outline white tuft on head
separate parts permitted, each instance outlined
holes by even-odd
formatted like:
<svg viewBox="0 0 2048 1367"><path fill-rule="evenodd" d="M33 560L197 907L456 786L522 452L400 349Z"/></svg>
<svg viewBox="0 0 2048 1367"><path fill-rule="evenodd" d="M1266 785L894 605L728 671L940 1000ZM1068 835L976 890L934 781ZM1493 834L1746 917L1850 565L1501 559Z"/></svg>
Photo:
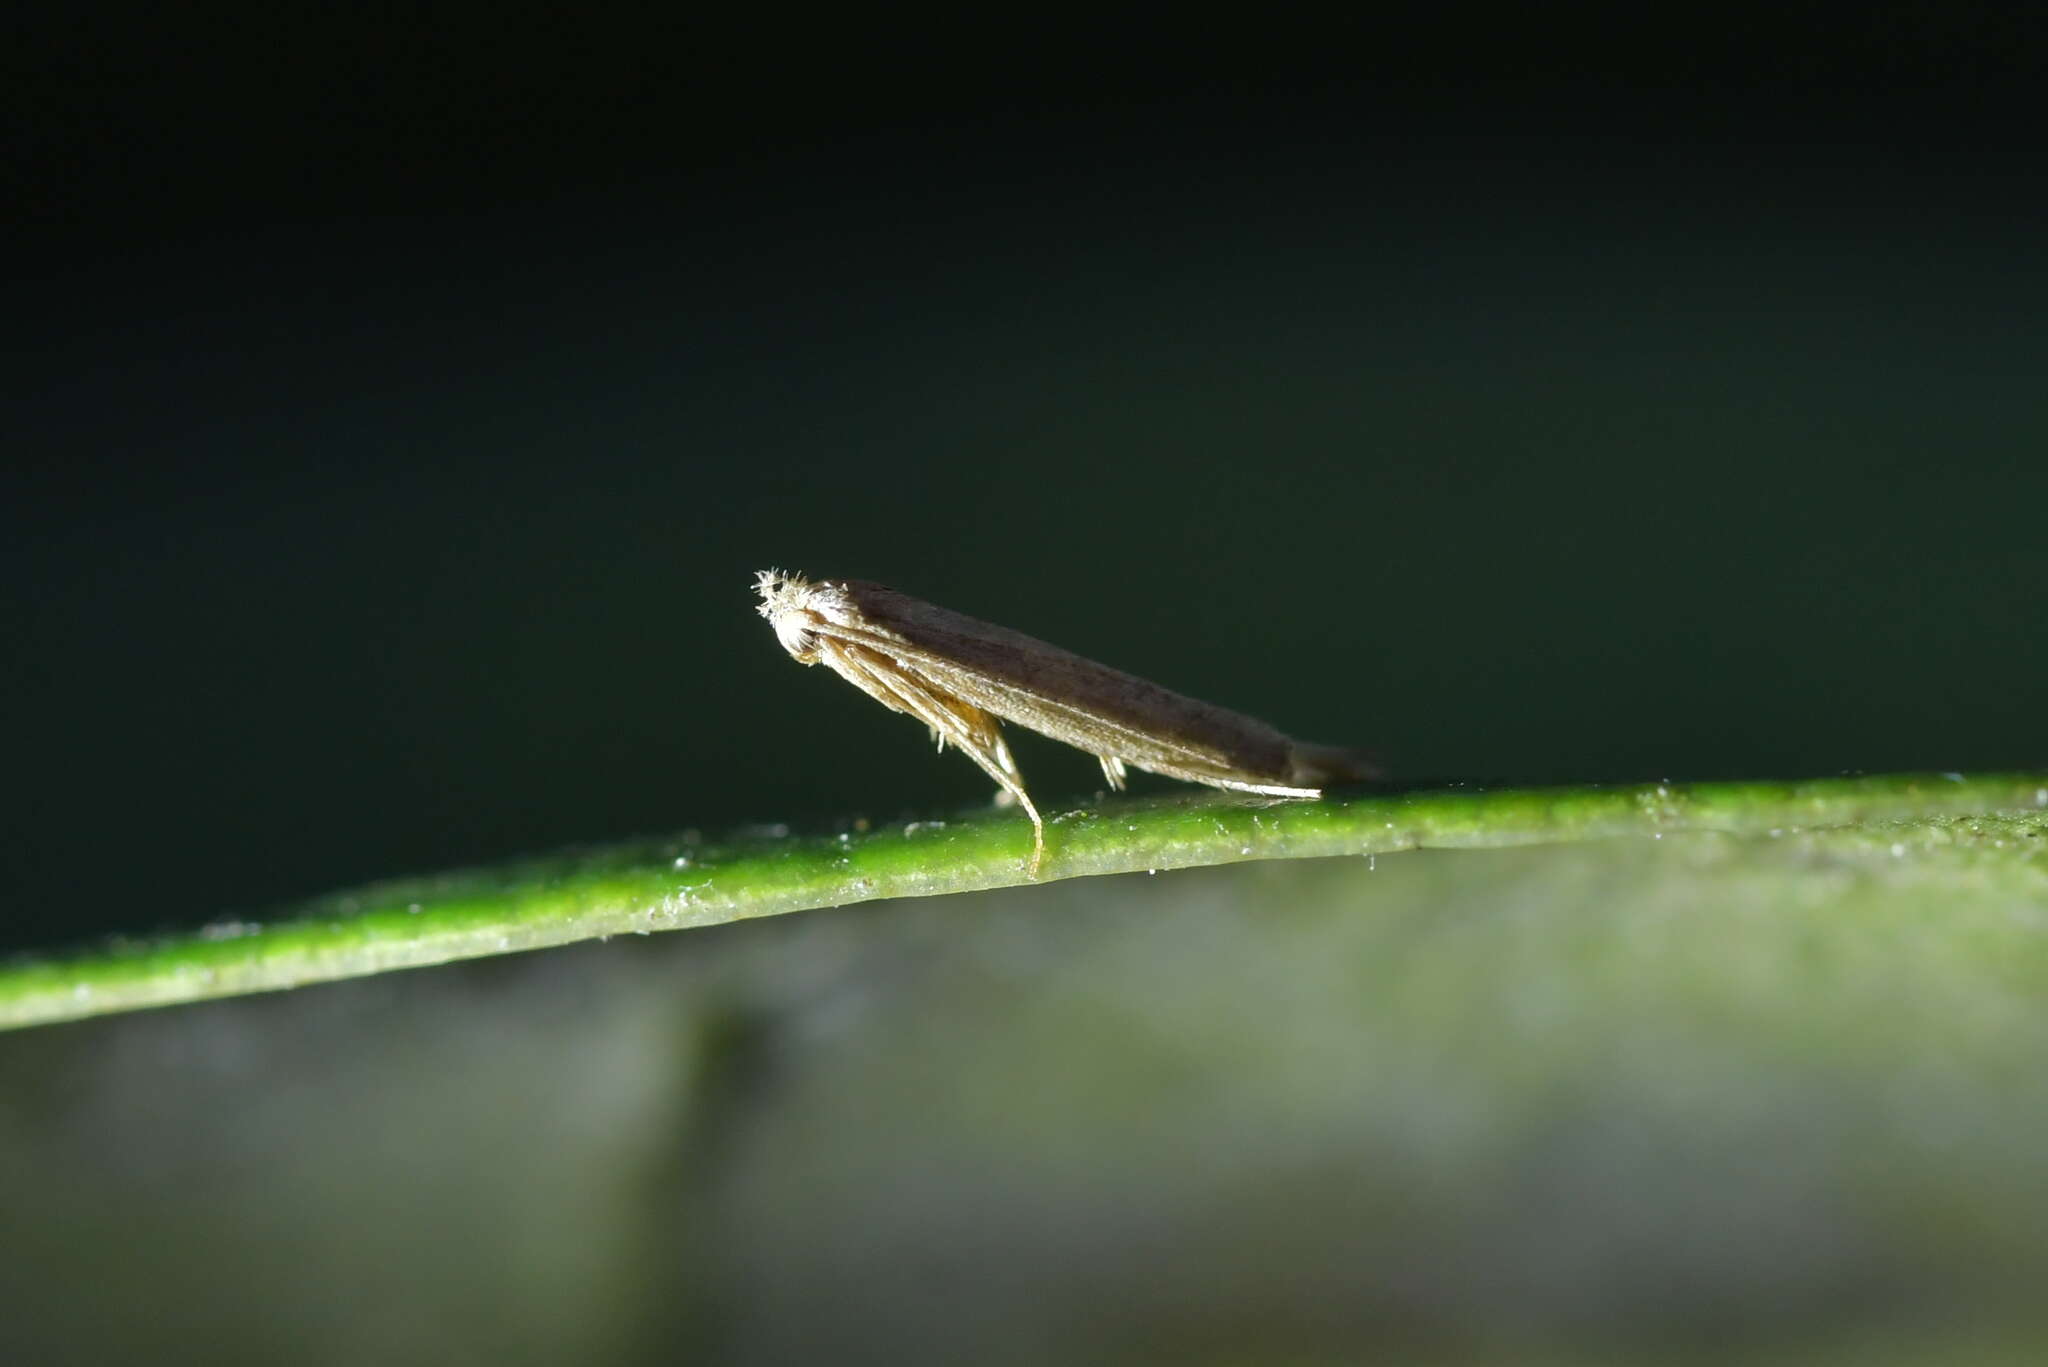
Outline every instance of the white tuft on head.
<svg viewBox="0 0 2048 1367"><path fill-rule="evenodd" d="M763 616L770 616L778 602L793 593L808 587L807 581L800 575L786 573L772 568L757 572L755 579L756 591L763 600L759 610Z"/></svg>
<svg viewBox="0 0 2048 1367"><path fill-rule="evenodd" d="M818 620L811 604L817 590L800 575L769 568L756 574L756 589L762 600L758 610L773 626L779 642L791 656L806 664L814 663L817 659L810 627Z"/></svg>

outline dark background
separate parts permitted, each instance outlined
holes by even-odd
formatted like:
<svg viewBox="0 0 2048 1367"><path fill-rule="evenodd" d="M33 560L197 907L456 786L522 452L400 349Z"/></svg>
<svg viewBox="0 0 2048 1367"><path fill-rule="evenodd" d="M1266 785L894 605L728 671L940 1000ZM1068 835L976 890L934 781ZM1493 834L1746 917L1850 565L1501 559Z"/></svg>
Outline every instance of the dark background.
<svg viewBox="0 0 2048 1367"><path fill-rule="evenodd" d="M482 11L212 23L83 14L17 36L7 83L8 331L0 550L7 589L0 947L196 923L369 878L681 827L939 808L982 800L982 776L824 674L791 666L751 609L750 574L766 566L880 579L1325 739L1372 745L1400 777L1535 782L2017 767L2048 761L2041 709L2048 284L2032 101L2038 35L2001 7L1786 7L1752 23L1533 19L1509 9L1204 35L1102 29L827 31L795 15L715 22ZM1088 759L1025 741L1019 756L1038 792L1056 798L1096 787Z"/></svg>

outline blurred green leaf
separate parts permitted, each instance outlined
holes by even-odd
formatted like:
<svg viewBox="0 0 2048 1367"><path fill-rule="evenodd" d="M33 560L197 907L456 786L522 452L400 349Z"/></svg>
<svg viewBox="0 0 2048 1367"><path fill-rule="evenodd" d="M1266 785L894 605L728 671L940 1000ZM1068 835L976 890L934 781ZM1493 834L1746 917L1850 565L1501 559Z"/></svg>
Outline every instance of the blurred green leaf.
<svg viewBox="0 0 2048 1367"><path fill-rule="evenodd" d="M2037 1287L2048 1238L2048 817L2024 783L1887 780L1771 789L1375 797L1383 837L1529 847L1241 863L1162 876L1070 879L463 966L12 1035L0 1041L0 1158L13 1230L8 1329L24 1360L367 1360L397 1344L418 1361L924 1360L935 1342L963 1361L2030 1363L2048 1343ZM1110 809L1105 834L1158 833L1207 804ZM1021 821L968 822L1012 866L1029 846ZM1246 829L1314 845L1284 806ZM1927 816L1954 787L2000 811ZM1500 819L1461 829L1476 802Z"/></svg>

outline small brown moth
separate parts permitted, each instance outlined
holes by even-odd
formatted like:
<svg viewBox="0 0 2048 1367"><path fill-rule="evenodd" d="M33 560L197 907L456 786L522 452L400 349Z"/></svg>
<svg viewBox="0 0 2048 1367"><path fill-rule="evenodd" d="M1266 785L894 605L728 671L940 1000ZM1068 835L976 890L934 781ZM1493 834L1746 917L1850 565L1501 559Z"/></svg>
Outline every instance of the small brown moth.
<svg viewBox="0 0 2048 1367"><path fill-rule="evenodd" d="M852 580L807 581L802 576L769 569L756 575L761 614L770 621L781 644L801 664L823 663L887 708L909 714L928 725L942 751L949 742L972 759L1024 808L1034 825L1033 877L1044 854L1044 824L1002 735L999 719L1011 721L1096 755L1111 789L1123 789L1127 764L1167 776L1236 791L1295 798L1318 798L1324 785L1378 777L1378 770L1361 751L1296 742L1264 722L1172 691L1017 632L933 605L874 583Z"/></svg>

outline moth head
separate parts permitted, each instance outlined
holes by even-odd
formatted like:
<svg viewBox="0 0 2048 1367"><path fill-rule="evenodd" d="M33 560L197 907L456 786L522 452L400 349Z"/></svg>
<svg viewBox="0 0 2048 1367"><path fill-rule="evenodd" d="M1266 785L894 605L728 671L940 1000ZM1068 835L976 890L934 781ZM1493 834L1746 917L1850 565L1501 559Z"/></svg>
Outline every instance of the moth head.
<svg viewBox="0 0 2048 1367"><path fill-rule="evenodd" d="M758 610L771 624L781 645L792 657L805 664L815 663L818 658L812 629L822 620L816 606L822 586L814 586L800 575L770 569L757 573L756 589L762 600Z"/></svg>

